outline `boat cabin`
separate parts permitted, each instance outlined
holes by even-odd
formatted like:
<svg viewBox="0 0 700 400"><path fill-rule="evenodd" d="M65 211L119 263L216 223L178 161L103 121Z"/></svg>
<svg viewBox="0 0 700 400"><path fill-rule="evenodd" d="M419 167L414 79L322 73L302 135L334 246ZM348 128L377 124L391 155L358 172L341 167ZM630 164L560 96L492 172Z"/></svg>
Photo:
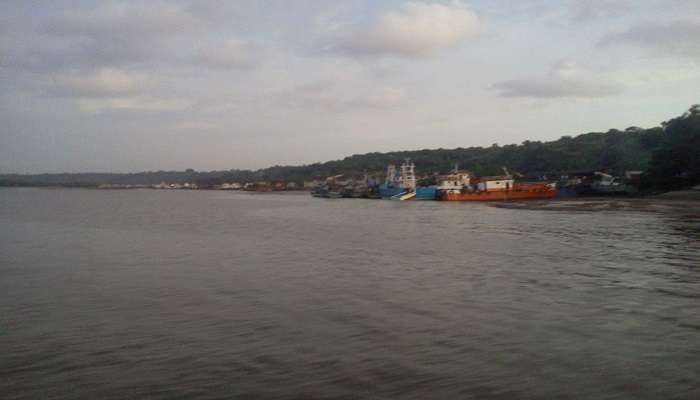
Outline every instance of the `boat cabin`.
<svg viewBox="0 0 700 400"><path fill-rule="evenodd" d="M454 191L458 192L467 187L471 184L471 175L467 172L456 171L446 175L441 175L437 177L437 190L443 191L445 192L450 191Z"/></svg>
<svg viewBox="0 0 700 400"><path fill-rule="evenodd" d="M480 191L492 192L499 191L509 191L513 189L514 185L514 179L509 176L500 176L496 177L485 177L481 179L476 188Z"/></svg>

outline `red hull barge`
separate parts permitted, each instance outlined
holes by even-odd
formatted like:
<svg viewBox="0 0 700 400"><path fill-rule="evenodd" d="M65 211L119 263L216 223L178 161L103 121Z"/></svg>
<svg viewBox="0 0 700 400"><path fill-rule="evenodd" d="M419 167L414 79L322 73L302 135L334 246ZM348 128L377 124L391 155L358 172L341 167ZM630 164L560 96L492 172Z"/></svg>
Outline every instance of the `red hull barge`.
<svg viewBox="0 0 700 400"><path fill-rule="evenodd" d="M501 201L516 200L539 199L552 199L556 191L556 184L524 184L514 183L511 189L509 184L508 188L499 190L478 190L470 191L468 190L444 192L440 194L440 200L447 201Z"/></svg>

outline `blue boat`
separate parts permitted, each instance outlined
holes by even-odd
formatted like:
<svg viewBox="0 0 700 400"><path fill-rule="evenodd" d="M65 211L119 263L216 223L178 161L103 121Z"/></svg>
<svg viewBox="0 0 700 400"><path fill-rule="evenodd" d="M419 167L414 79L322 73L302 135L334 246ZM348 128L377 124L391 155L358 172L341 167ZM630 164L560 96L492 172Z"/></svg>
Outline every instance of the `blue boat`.
<svg viewBox="0 0 700 400"><path fill-rule="evenodd" d="M386 181L378 186L379 195L384 199L403 200L437 200L437 190L436 186L430 186L416 187L415 164L406 159L401 165L398 170L394 164L387 165Z"/></svg>
<svg viewBox="0 0 700 400"><path fill-rule="evenodd" d="M423 186L415 188L416 193L415 200L437 200L437 190L436 186Z"/></svg>
<svg viewBox="0 0 700 400"><path fill-rule="evenodd" d="M557 189L555 193L555 197L558 198L566 198L575 197L579 196L580 192L576 187L572 186L566 186L562 187L557 187Z"/></svg>
<svg viewBox="0 0 700 400"><path fill-rule="evenodd" d="M398 170L395 165L391 164L387 166L387 172L385 182L379 185L379 193L381 198L388 199L394 198L395 199L408 192L412 192L415 187L415 181L414 164L407 159Z"/></svg>
<svg viewBox="0 0 700 400"><path fill-rule="evenodd" d="M386 183L383 183L379 185L379 193L382 198L392 198L392 197L400 194L405 192L405 189L396 186L390 185Z"/></svg>

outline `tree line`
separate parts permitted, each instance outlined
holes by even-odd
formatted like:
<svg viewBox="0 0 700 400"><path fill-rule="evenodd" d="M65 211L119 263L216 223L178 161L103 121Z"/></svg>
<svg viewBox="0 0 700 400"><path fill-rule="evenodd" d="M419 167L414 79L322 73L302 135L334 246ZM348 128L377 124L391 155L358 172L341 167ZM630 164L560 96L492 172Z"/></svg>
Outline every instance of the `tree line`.
<svg viewBox="0 0 700 400"><path fill-rule="evenodd" d="M306 180L319 179L335 175L362 176L364 172L381 176L389 163L397 164L409 157L415 164L419 174L432 174L448 172L457 165L478 175L500 175L504 166L519 175L532 178L551 177L584 171L603 170L616 175L631 170L645 170L644 183L648 188L673 189L700 183L700 105L694 105L685 113L658 126L647 129L632 127L622 130L612 129L605 132L590 132L573 137L565 136L553 141L527 141L517 144L449 149L429 149L353 155L340 160L297 166L277 166L256 170L237 170L198 172L191 169L184 171L156 171L127 174L74 174L0 175L0 185L41 186L95 186L101 184L148 185L163 182L178 183L193 182L203 186L220 184L226 182L280 181L301 183Z"/></svg>

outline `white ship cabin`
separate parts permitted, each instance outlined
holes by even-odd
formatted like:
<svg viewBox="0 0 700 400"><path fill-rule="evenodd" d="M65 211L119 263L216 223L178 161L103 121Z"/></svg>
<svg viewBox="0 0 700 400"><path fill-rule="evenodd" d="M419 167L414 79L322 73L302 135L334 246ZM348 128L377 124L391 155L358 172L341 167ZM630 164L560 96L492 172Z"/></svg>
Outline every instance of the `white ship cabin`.
<svg viewBox="0 0 700 400"><path fill-rule="evenodd" d="M496 191L507 191L513 189L514 181L512 177L506 176L500 177L490 177L482 178L478 185L478 190L483 191L491 192Z"/></svg>
<svg viewBox="0 0 700 400"><path fill-rule="evenodd" d="M463 188L468 187L471 183L471 175L467 172L462 172L456 171L452 173L447 175L442 175L437 178L437 190L448 192L460 192Z"/></svg>
<svg viewBox="0 0 700 400"><path fill-rule="evenodd" d="M304 189L313 189L320 186L324 183L324 181L319 179L314 179L310 181L304 181L303 184Z"/></svg>
<svg viewBox="0 0 700 400"><path fill-rule="evenodd" d="M406 159L404 163L403 162L401 166L400 185L403 189L410 191L415 191L416 185L415 164Z"/></svg>
<svg viewBox="0 0 700 400"><path fill-rule="evenodd" d="M394 164L389 164L387 168L385 183L389 185L398 185L399 177L398 172Z"/></svg>

